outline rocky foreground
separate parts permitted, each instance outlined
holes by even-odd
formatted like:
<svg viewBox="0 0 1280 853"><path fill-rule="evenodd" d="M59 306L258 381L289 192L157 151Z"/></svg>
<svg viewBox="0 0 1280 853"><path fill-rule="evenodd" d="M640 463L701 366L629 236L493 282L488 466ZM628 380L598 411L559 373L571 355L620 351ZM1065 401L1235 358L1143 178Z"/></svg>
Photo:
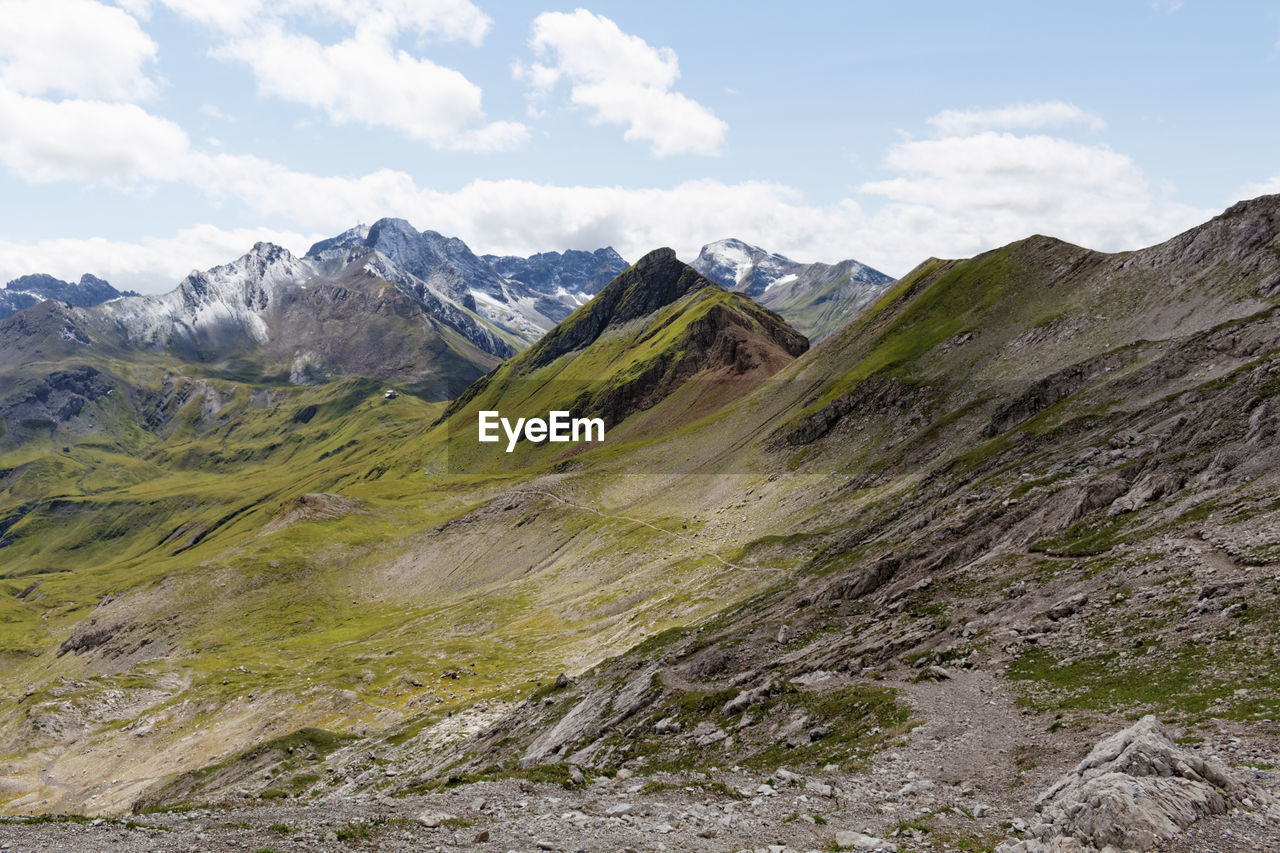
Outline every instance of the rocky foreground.
<svg viewBox="0 0 1280 853"><path fill-rule="evenodd" d="M1249 741L1224 728L1194 750L1179 746L1152 716L1098 743L1086 757L1041 793L973 783L942 783L930 778L929 766L963 754L945 737L921 737L883 756L864 772L825 771L803 775L783 768L764 778L737 767L706 773L634 775L624 769L613 778L575 776L568 786L511 779L473 783L427 795L332 797L324 800L267 802L142 815L128 820L63 816L9 818L0 823L0 851L255 851L348 850L411 851L459 848L500 851L870 851L996 851L1000 853L1080 853L1134 851L1170 853L1236 853L1240 851L1280 851L1280 745L1272 738Z"/></svg>

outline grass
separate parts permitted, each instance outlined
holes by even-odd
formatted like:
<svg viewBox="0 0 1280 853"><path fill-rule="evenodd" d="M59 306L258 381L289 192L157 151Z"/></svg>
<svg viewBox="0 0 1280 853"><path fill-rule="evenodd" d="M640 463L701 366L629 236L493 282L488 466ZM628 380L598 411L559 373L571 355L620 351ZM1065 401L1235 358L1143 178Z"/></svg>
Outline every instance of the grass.
<svg viewBox="0 0 1280 853"><path fill-rule="evenodd" d="M737 728L741 715L723 716L723 705L740 691L736 689L705 692L676 692L646 717L648 721L625 737L615 736L612 741L618 761L642 758L647 772L681 773L710 767L720 760L717 752L682 739L674 741L652 733L657 720L675 717L687 733L703 722L713 722L723 730L736 733L735 760L745 766L769 772L783 766L824 766L832 762L853 768L911 729L909 709L898 702L895 690L869 685L858 686L823 692L804 690L789 686L745 712L758 721L756 726ZM761 737L763 731L799 712L804 712L811 719L806 728L827 726L826 736L791 748L774 737Z"/></svg>
<svg viewBox="0 0 1280 853"><path fill-rule="evenodd" d="M556 763L534 765L524 768L520 767L510 768L492 764L475 772L462 772L447 774L443 778L414 784L400 790L397 794L405 795L431 793L451 789L480 782L516 779L537 783L557 785L567 789L575 787L572 778L572 769L569 764Z"/></svg>
<svg viewBox="0 0 1280 853"><path fill-rule="evenodd" d="M366 822L352 821L334 831L338 841L344 843L368 841L373 835L378 824Z"/></svg>
<svg viewBox="0 0 1280 853"><path fill-rule="evenodd" d="M1188 644L1164 649L1157 655L1121 662L1113 651L1072 661L1065 666L1052 652L1036 647L1023 652L1008 668L1008 677L1031 688L1022 701L1042 709L1127 712L1139 710L1197 720L1212 717L1243 720L1280 715L1280 682L1273 651L1264 651L1229 640L1212 645ZM1245 669L1258 674L1248 684L1249 694L1238 695Z"/></svg>
<svg viewBox="0 0 1280 853"><path fill-rule="evenodd" d="M47 663L31 653L54 646L101 601L133 596L158 621L133 627L133 638L163 639L166 609L182 643L165 662L146 663L136 671L146 685L166 671L190 676L182 704L175 698L155 708L210 708L174 722L204 726L217 720L215 708L279 689L301 690L304 674L318 687L358 691L363 702L408 712L411 699L438 692L444 703L404 732L405 743L448 711L484 698L524 698L511 673L522 670L546 671L548 683L560 669L557 648L589 640L590 620L556 621L530 606L544 581L477 590L424 589L420 601L387 605L361 592L369 568L387 563L408 538L484 503L488 492L505 481L481 478L437 484L416 477L402 449L418 439L431 407L403 397L394 408L364 397L367 387L355 381L328 388L294 390L272 408L253 409L251 393L238 393L227 412L204 431L181 432L149 453L145 467L117 477L118 487L39 503L13 526L3 572L15 585L11 595L0 595L0 657L14 681L40 685ZM295 495L307 491L339 491L362 502L364 514L299 524L262 538L253 535ZM46 471L57 476L27 486L70 490L83 468L56 460ZM267 790L289 794L314 784L314 774L294 771ZM415 640L384 657L386 637L415 621ZM456 684L435 678L443 669L469 669L476 675ZM651 536L641 528L629 530L630 548L643 553ZM102 449L73 450L72 456L84 460L111 461ZM58 660L63 671L75 671L78 654ZM314 414L303 424L294 415L314 406ZM594 540L608 550L613 529ZM406 672L423 687L405 687ZM164 600L160 610L147 603L152 596ZM344 726L359 720L342 717L331 722ZM88 693L107 686L90 679Z"/></svg>

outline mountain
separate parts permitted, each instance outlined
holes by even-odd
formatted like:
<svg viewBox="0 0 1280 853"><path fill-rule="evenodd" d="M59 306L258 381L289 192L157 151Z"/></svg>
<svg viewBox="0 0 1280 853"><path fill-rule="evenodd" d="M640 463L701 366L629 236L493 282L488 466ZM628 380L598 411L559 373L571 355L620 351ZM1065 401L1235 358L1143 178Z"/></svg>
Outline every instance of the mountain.
<svg viewBox="0 0 1280 853"><path fill-rule="evenodd" d="M474 438L478 411L492 410L515 416L536 417L553 410L569 411L576 417L600 417L615 436L662 433L706 415L747 393L807 350L809 342L777 316L739 294L728 292L678 260L673 250L666 248L652 251L622 273L536 343L472 385L447 409L450 435ZM450 462L456 468L475 455L475 449L450 449ZM524 458L492 457L506 466L525 463Z"/></svg>
<svg viewBox="0 0 1280 853"><path fill-rule="evenodd" d="M137 296L133 291L122 292L117 290L107 282L90 274L83 275L78 283L66 282L45 274L33 274L19 277L7 283L0 295L0 320L46 300L55 299L75 307L90 307L123 296Z"/></svg>
<svg viewBox="0 0 1280 853"><path fill-rule="evenodd" d="M503 335L477 316L437 298L422 282L403 273L373 249L353 253L345 265L296 258L283 248L262 243L237 261L187 276L173 292L153 296L125 296L82 309L51 299L0 321L0 449L12 449L25 464L46 449L98 442L126 453L140 452L180 429L187 395L215 378L254 385L315 385L351 377L384 381L432 400L452 399L467 385L514 351ZM205 390L211 409L225 405L220 392Z"/></svg>
<svg viewBox="0 0 1280 853"><path fill-rule="evenodd" d="M556 321L562 320L627 268L628 263L610 247L589 252L574 249L564 252L543 252L528 257L484 255L484 259L503 277L521 284L544 297L537 304L538 309L546 316Z"/></svg>
<svg viewBox="0 0 1280 853"><path fill-rule="evenodd" d="M348 263L351 250L373 249L444 298L465 309L479 314L511 335L518 346L527 345L555 323L537 308L542 295L519 283L505 279L485 260L477 256L459 238L448 238L434 231L418 231L404 219L384 218L367 227L359 226L312 246L305 257L322 262Z"/></svg>
<svg viewBox="0 0 1280 853"><path fill-rule="evenodd" d="M505 336L477 315L439 296L436 291L373 249L362 248L299 259L282 247L260 242L249 253L230 263L190 274L172 291L161 295L124 297L67 314L90 344L83 352L99 350L126 357L129 349L170 356L226 375L276 377L275 381L312 384L340 375L363 375L418 387L456 381L465 384L515 351ZM431 395L451 394L440 386Z"/></svg>
<svg viewBox="0 0 1280 853"><path fill-rule="evenodd" d="M528 816L541 813L555 847L631 846L664 834L695 850L774 844L784 823L789 847L821 850L866 831L909 849L994 849L1018 826L1044 837L1012 845L1104 848L1142 815L1163 835L1200 820L1162 849L1264 849L1274 835L1280 658L1275 630L1280 552L1280 196L1250 200L1158 246L1111 255L1037 235L968 259L927 259L812 350L745 295L719 289L665 250L643 257L537 344L483 376L454 404L383 398L380 384L352 379L307 387L159 374L146 394L72 375L31 396L79 393L96 420L135 405L171 428L79 443L66 428L0 458L0 754L7 756L2 808L9 813L95 813L210 808L138 818L216 843L267 844L280 824L309 838L333 830L391 848L409 831L466 845L482 830L506 847L528 846ZM541 415L552 405L619 416L600 446L503 448L477 443L473 410L487 406L511 417ZM82 310L51 303L20 315L34 345L77 350ZM1154 713L1194 755L1164 761L1162 743L1129 727ZM1135 762L1080 784L1058 784L1120 755ZM1114 819L1058 821L1057 814L1091 814L1112 802ZM36 321L68 330L49 342ZM1136 800L1146 779L1164 793Z"/></svg>
<svg viewBox="0 0 1280 853"><path fill-rule="evenodd" d="M743 292L764 306L779 313L795 327L815 341L821 340L846 322L892 283L892 278L856 261L847 260L831 265L819 263L803 264L736 239L726 239L705 245L692 265L704 275L729 289Z"/></svg>

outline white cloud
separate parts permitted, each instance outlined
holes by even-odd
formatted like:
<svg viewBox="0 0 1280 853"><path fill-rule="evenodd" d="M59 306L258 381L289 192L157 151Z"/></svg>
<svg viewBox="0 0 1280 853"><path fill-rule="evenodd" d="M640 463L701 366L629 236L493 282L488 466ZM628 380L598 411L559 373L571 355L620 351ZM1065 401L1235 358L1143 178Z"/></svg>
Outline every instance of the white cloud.
<svg viewBox="0 0 1280 853"><path fill-rule="evenodd" d="M624 33L612 20L580 8L572 13L546 12L534 19L530 44L541 61L528 66L517 64L514 74L529 84L536 98L544 97L561 81L569 82L571 102L591 110L594 122L626 125L625 140L650 142L652 153L659 157L685 153L712 155L720 152L728 126L701 104L671 89L679 77L677 54L669 48L654 48L637 36Z"/></svg>
<svg viewBox="0 0 1280 853"><path fill-rule="evenodd" d="M183 229L168 237L151 237L138 242L116 241L99 238L54 238L27 244L0 239L0 281L8 281L23 274L42 272L67 280L76 280L86 272L102 277L119 289L158 292L170 290L194 268L205 269L242 256L256 241L268 241L284 246L297 254L304 251L321 236L264 229L225 229L203 224Z"/></svg>
<svg viewBox="0 0 1280 853"><path fill-rule="evenodd" d="M1132 159L1100 145L1088 145L1044 135L1019 135L986 131L966 136L902 142L888 149L883 164L898 177L862 184L860 191L887 199L887 203L865 227L863 232L876 236L894 256L903 257L911 246L938 256L968 256L1039 232L1092 248L1110 251L1130 249L1157 242L1210 216L1213 212L1174 202L1169 193L1153 186Z"/></svg>
<svg viewBox="0 0 1280 853"><path fill-rule="evenodd" d="M128 187L170 181L192 186L213 201L243 204L257 216L277 218L305 231L332 234L359 222L400 215L418 226L460 236L478 251L525 254L547 249L590 248L611 244L632 260L656 246L669 245L689 259L703 243L731 234L804 261L855 258L892 274L901 274L927 256L964 257L1040 232L1100 250L1130 249L1160 241L1216 213L1175 202L1168 191L1153 185L1130 158L1107 148L1049 136L990 132L897 143L883 157L887 178L862 184L857 195L817 205L792 188L769 182L688 181L672 187L558 186L523 180L476 180L450 193L422 186L407 172L385 169L357 176L327 176L298 171L259 157L194 150L181 128L131 105L68 101L56 104L9 94L0 100L0 162L28 180L89 180ZM227 249L215 262L239 255L252 241ZM866 210L860 199L880 200L879 209ZM121 257L146 257L145 247L133 253L121 249ZM182 257L184 269L204 262Z"/></svg>
<svg viewBox="0 0 1280 853"><path fill-rule="evenodd" d="M995 129L1015 130L1035 129L1072 124L1081 124L1093 130L1103 130L1106 125L1101 118L1074 105L1059 101L1040 102L1017 104L998 108L958 110L945 110L928 119L928 124L944 135L962 135L982 130Z"/></svg>
<svg viewBox="0 0 1280 853"><path fill-rule="evenodd" d="M470 0L231 0L214 4L198 0L124 0L137 14L147 14L157 2L219 34L222 42L210 52L216 57L245 63L253 73L262 94L321 110L334 122L390 128L439 149L495 151L518 149L528 139L528 128L511 120L484 123L480 88L457 71L394 47L396 38L406 34L416 36L420 44L435 39L481 44L493 21ZM297 29L308 23L348 29L352 36L327 45Z"/></svg>
<svg viewBox="0 0 1280 853"><path fill-rule="evenodd" d="M128 100L147 97L155 93L155 85L144 70L157 56L158 46L124 10L89 0L6 0L0 18L0 89L28 95L59 95L89 99Z"/></svg>
<svg viewBox="0 0 1280 853"><path fill-rule="evenodd" d="M289 19L304 19L329 25L340 24L388 37L403 33L480 44L492 25L492 19L470 0L217 0L120 0L120 5L137 15L147 15L154 6L161 5L186 18L225 34L246 34L268 22L279 22Z"/></svg>
<svg viewBox="0 0 1280 853"><path fill-rule="evenodd" d="M1245 186L1236 194L1239 199L1248 199L1263 195L1274 194L1280 194L1280 175L1276 175L1264 181L1251 183Z"/></svg>
<svg viewBox="0 0 1280 853"><path fill-rule="evenodd" d="M212 3L205 0L118 0L119 4L129 12L140 17L148 17L153 7L157 5L165 6L186 18L221 31L239 30L263 12L263 0L218 0Z"/></svg>
<svg viewBox="0 0 1280 853"><path fill-rule="evenodd" d="M524 143L529 132L521 123L498 122L477 128L469 126L483 116L480 88L456 71L390 48L384 39L363 34L327 47L310 38L272 26L257 34L232 41L216 52L216 56L241 60L251 68L263 93L324 110L335 123L357 122L373 126L389 126L435 147L477 150L510 150Z"/></svg>
<svg viewBox="0 0 1280 853"><path fill-rule="evenodd" d="M0 163L31 183L72 180L128 187L145 183L183 180L191 154L187 135L176 123L151 115L135 104L85 100L50 101L11 93L0 89Z"/></svg>

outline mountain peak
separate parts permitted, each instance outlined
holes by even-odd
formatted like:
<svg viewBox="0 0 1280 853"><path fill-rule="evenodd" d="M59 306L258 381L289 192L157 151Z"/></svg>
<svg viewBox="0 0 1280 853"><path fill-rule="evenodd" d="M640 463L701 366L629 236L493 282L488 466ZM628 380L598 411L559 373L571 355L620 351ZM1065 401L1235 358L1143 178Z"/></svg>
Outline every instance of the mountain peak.
<svg viewBox="0 0 1280 853"><path fill-rule="evenodd" d="M420 232L405 219L393 217L385 217L378 220L369 228L364 242L371 246L376 246L385 239L404 239L415 240L424 235L431 232Z"/></svg>
<svg viewBox="0 0 1280 853"><path fill-rule="evenodd" d="M593 302L599 301L609 308L608 324L618 324L644 316L689 294L705 287L720 287L678 259L673 249L665 247L651 251L622 273L601 291Z"/></svg>
<svg viewBox="0 0 1280 853"><path fill-rule="evenodd" d="M665 247L651 251L605 286L593 299L553 329L529 351L528 365L532 369L549 363L569 352L584 348L596 340L608 327L615 326L646 316L696 291L709 287L719 290L719 286L679 260L673 249Z"/></svg>
<svg viewBox="0 0 1280 853"><path fill-rule="evenodd" d="M740 291L755 298L762 294L773 282L803 266L780 254L772 253L737 238L727 238L704 245L693 265L699 272L728 289Z"/></svg>
<svg viewBox="0 0 1280 853"><path fill-rule="evenodd" d="M307 251L306 257L318 257L330 250L365 245L370 231L370 226L359 224L335 236L314 243Z"/></svg>
<svg viewBox="0 0 1280 853"><path fill-rule="evenodd" d="M697 271L729 290L742 292L763 306L779 313L793 326L814 341L820 340L845 322L883 291L893 278L853 260L844 260L832 264L799 262L780 254L771 252L737 238L726 238L704 245L692 265Z"/></svg>
<svg viewBox="0 0 1280 853"><path fill-rule="evenodd" d="M280 259L296 260L288 249L273 243L259 240L243 258L260 258L268 262Z"/></svg>
<svg viewBox="0 0 1280 853"><path fill-rule="evenodd" d="M0 320L45 300L58 300L76 307L90 307L124 295L137 295L130 292L122 293L104 280L90 274L83 274L77 283L67 282L46 274L25 275L8 282L0 293Z"/></svg>

